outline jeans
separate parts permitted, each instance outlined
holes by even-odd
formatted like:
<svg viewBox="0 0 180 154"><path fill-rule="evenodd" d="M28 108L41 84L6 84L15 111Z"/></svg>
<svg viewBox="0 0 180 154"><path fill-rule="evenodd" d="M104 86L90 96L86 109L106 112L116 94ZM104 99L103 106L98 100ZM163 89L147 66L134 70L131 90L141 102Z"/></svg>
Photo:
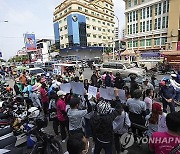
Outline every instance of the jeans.
<svg viewBox="0 0 180 154"><path fill-rule="evenodd" d="M171 114L173 112L175 112L175 108L174 101L173 101L170 103L169 103L164 100L162 101L163 105L163 112L167 113L167 107L169 104Z"/></svg>
<svg viewBox="0 0 180 154"><path fill-rule="evenodd" d="M104 149L105 153L106 154L112 154L112 143L111 142L109 143L103 143L97 140L96 139L95 144L94 154L100 154L101 150Z"/></svg>
<svg viewBox="0 0 180 154"><path fill-rule="evenodd" d="M114 133L114 140L116 152L119 154L122 150L123 153L124 150L122 146L120 144L120 138L122 135L123 134L118 134Z"/></svg>

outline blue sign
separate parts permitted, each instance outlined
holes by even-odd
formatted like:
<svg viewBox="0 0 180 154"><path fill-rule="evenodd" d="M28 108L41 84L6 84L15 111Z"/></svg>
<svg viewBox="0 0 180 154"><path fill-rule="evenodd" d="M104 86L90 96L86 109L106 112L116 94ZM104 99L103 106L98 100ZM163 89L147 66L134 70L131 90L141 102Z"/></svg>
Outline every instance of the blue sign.
<svg viewBox="0 0 180 154"><path fill-rule="evenodd" d="M24 39L26 50L29 51L36 50L36 45L35 34L25 34Z"/></svg>

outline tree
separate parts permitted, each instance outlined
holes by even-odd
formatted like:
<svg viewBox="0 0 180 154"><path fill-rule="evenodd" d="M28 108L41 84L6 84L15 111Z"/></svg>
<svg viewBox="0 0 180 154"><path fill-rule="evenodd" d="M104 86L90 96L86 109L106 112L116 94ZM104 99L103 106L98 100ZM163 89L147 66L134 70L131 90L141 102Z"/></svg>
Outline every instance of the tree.
<svg viewBox="0 0 180 154"><path fill-rule="evenodd" d="M105 49L104 52L105 53L109 55L109 53L113 52L112 51L110 47L109 47Z"/></svg>

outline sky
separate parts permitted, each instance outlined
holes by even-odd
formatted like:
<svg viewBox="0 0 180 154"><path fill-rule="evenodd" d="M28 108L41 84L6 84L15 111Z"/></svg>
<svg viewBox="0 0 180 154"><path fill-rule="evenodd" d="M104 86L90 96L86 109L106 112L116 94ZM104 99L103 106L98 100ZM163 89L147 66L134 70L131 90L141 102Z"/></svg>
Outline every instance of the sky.
<svg viewBox="0 0 180 154"><path fill-rule="evenodd" d="M26 0L0 0L0 52L2 52L3 58L7 60L15 55L16 55L17 51L22 49L23 46L24 48L24 43L23 34L26 33L33 33L36 35L36 39L40 39L45 38L54 39L53 22L53 12L55 7L63 1L64 0L30 0L32 1ZM124 13L125 6L123 0L113 0L114 4L114 8L115 14L119 19L120 23L120 29L121 31L124 27L125 20ZM1 22L8 19L8 23ZM117 20L115 19L116 24L117 24Z"/></svg>

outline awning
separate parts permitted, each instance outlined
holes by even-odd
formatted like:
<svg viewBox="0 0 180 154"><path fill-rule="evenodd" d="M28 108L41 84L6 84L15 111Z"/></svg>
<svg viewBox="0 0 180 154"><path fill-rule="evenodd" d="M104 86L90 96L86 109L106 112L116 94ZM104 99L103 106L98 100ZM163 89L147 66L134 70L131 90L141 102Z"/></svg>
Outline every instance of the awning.
<svg viewBox="0 0 180 154"><path fill-rule="evenodd" d="M167 56L176 55L180 55L180 51L163 51L165 52L161 52L162 55Z"/></svg>
<svg viewBox="0 0 180 154"><path fill-rule="evenodd" d="M135 54L135 52L133 51L126 50L120 54L122 55L120 56L134 56Z"/></svg>
<svg viewBox="0 0 180 154"><path fill-rule="evenodd" d="M144 52L146 53L141 53L141 57L160 57L160 52Z"/></svg>

